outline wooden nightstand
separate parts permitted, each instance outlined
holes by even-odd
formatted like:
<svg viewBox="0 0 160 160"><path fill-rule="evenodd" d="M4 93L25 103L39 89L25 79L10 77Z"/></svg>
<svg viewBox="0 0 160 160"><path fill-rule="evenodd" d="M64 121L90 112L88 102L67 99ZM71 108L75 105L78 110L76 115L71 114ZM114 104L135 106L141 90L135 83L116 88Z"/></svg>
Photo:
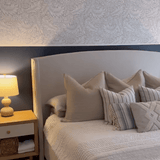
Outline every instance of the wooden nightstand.
<svg viewBox="0 0 160 160"><path fill-rule="evenodd" d="M9 117L1 117L1 113L0 116L0 139L2 139L14 137L24 137L24 139L28 137L26 136L33 135L34 139L35 147L35 151L18 154L11 155L7 156L0 156L0 160L5 160L21 158L26 157L30 157L30 159L39 154L38 150L38 122L36 117L32 111L31 110L28 110L24 111L15 111L13 116Z"/></svg>

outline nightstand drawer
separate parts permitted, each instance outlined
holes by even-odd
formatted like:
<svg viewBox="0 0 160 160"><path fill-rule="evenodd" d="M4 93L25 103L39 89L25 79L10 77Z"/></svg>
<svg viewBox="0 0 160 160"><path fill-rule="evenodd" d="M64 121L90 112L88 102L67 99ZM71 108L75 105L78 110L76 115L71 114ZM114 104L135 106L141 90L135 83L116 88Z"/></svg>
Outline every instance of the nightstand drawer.
<svg viewBox="0 0 160 160"><path fill-rule="evenodd" d="M0 127L0 139L6 138L15 137L21 136L34 134L34 123L28 123L26 124L22 124L14 125L4 126Z"/></svg>

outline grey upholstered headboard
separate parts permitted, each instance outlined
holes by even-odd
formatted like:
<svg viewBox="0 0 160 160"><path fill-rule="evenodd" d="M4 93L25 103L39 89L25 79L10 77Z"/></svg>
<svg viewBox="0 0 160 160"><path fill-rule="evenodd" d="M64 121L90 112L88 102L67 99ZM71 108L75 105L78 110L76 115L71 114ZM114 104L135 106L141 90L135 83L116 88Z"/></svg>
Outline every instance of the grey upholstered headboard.
<svg viewBox="0 0 160 160"><path fill-rule="evenodd" d="M65 93L63 82L63 74L66 73L70 75L74 78L80 83L82 83L88 80L97 74L102 70L111 73L117 77L123 79L131 76L140 69L144 70L150 73L155 76L160 77L160 53L156 52L142 51L119 50L111 51L92 51L72 53L56 55L49 56L31 59L32 73L33 97L33 105L34 111L39 121L40 150L41 158L43 157L43 133L42 131L44 123L46 119L50 113L49 108L45 107L45 104L48 99L57 95Z"/></svg>

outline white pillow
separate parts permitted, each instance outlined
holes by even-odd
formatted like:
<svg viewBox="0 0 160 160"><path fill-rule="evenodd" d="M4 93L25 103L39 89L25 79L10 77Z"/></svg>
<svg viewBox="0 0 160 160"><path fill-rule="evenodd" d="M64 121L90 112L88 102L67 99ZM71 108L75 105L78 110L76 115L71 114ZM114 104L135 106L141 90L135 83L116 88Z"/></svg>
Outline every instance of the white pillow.
<svg viewBox="0 0 160 160"><path fill-rule="evenodd" d="M51 109L52 113L56 114L58 117L64 117L65 116L66 108L66 94L64 94L62 95L56 96L52 98L47 101L46 105L48 105L52 107Z"/></svg>

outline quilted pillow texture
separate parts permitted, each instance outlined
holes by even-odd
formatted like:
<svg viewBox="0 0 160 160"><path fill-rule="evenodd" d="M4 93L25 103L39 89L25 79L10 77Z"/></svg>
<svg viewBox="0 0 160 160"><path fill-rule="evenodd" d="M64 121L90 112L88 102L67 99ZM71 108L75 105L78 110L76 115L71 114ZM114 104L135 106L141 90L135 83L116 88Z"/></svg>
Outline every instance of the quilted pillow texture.
<svg viewBox="0 0 160 160"><path fill-rule="evenodd" d="M64 85L66 89L67 93L67 108L65 118L61 121L70 122L78 122L82 121L95 120L104 119L104 112L102 100L99 90L100 87L104 87L105 89L106 84L105 79L104 72L102 72L100 73L83 86L80 84L74 79L68 75L65 74L64 77Z"/></svg>
<svg viewBox="0 0 160 160"><path fill-rule="evenodd" d="M130 86L133 86L135 91L136 97L136 101L139 102L140 102L140 98L138 90L138 86L140 85L144 86L145 84L145 82L142 70L139 70L138 72L129 78L127 79L121 80L117 78L111 74L109 73L105 73L105 76L108 89L114 92L118 92L117 93L121 91Z"/></svg>
<svg viewBox="0 0 160 160"><path fill-rule="evenodd" d="M113 124L115 127L115 129L120 130L126 130L135 128L135 124L132 113L130 108L130 104L124 103L117 103L119 104L114 103L110 106L111 108L113 119Z"/></svg>
<svg viewBox="0 0 160 160"><path fill-rule="evenodd" d="M135 97L135 92L133 88L133 86L129 86L129 87L125 89L118 93L116 93L112 91L107 90L104 88L100 88L101 95L103 99L104 111L105 117L105 121L109 123L110 124L112 124L113 120L113 118L110 106L111 105L114 103L118 104L119 103L131 103L136 102Z"/></svg>
<svg viewBox="0 0 160 160"><path fill-rule="evenodd" d="M154 76L153 76L150 74L144 71L143 72L145 80L145 85L146 87L155 89L159 87L160 85L160 78L158 78Z"/></svg>
<svg viewBox="0 0 160 160"><path fill-rule="evenodd" d="M147 87L141 86L139 86L139 92L141 97L141 101L143 102L156 101L160 101L160 87L156 88L157 89L152 89Z"/></svg>
<svg viewBox="0 0 160 160"><path fill-rule="evenodd" d="M159 130L160 128L160 102L158 101L154 101L150 102L146 102L136 103L131 103L131 110L132 110L135 122L138 129L138 132L145 132Z"/></svg>

